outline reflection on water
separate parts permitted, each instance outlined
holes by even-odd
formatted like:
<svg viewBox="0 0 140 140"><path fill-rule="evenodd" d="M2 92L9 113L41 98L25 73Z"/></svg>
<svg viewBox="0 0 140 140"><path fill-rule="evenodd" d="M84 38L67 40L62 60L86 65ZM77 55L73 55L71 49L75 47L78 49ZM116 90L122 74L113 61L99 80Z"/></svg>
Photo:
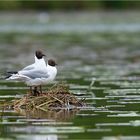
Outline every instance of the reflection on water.
<svg viewBox="0 0 140 140"><path fill-rule="evenodd" d="M45 52L48 58L53 58L57 60L58 66L58 73L56 81L67 81L71 91L80 99L85 99L87 106L72 110L49 110L45 112L38 110L32 110L28 111L23 109L14 110L13 108L2 108L3 103L16 98L19 98L26 94L27 88L23 83L15 82L9 82L2 79L0 81L0 137L6 139L18 139L29 140L33 139L50 140L56 140L60 139L65 140L86 140L84 139L92 140L96 139L107 140L118 140L116 139L127 140L140 139L139 126L140 128L140 113L139 109L140 101L140 91L139 87L140 83L140 48L139 50L140 39L139 12L128 12L86 13L65 13L48 13L10 14L6 13L0 14L3 20L0 21L0 77L3 78L5 71L12 70L18 70L29 64L33 63L34 59L34 51L39 48ZM44 90L48 90L48 86L44 86Z"/></svg>
<svg viewBox="0 0 140 140"><path fill-rule="evenodd" d="M20 114L24 116L26 116L26 118L30 119L34 118L35 119L45 119L59 121L66 121L74 117L76 113L80 112L79 111L78 109L73 109L69 110L65 109L58 109L54 110L56 109L45 111L47 112L38 109L28 110L16 108L15 111Z"/></svg>

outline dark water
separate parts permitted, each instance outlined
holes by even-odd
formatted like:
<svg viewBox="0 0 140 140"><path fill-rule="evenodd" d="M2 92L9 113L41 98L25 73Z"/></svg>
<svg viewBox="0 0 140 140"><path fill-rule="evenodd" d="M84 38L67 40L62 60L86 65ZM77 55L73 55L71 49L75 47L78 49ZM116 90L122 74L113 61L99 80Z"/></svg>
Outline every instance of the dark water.
<svg viewBox="0 0 140 140"><path fill-rule="evenodd" d="M57 60L58 66L58 73L56 81L65 81L70 86L70 90L80 99L84 97L87 107L69 110L53 110L46 112L38 110L25 110L9 108L4 109L0 106L0 138L10 140L16 139L29 140L82 140L135 140L140 140L140 67L140 27L139 12L126 12L88 13L69 13L65 14L61 13L22 13L18 14L2 13L0 15L1 19L0 24L0 70L1 74L0 87L0 103L5 105L8 101L20 98L25 95L28 89L23 83L13 82L9 82L2 79L5 71L20 69L34 61L34 51L37 49L41 49L46 53L48 58L53 58ZM43 87L46 91L50 85Z"/></svg>

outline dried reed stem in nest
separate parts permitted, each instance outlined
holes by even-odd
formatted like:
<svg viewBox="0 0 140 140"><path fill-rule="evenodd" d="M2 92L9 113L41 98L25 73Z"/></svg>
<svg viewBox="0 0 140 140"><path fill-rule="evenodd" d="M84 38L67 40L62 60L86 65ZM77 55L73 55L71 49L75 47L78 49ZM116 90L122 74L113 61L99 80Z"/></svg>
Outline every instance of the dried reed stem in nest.
<svg viewBox="0 0 140 140"><path fill-rule="evenodd" d="M47 109L58 108L64 108L77 107L84 106L84 105L83 101L80 100L71 93L70 92L68 88L68 87L63 84L57 84L50 88L50 89L39 96L29 96L24 97L21 99L15 101L14 106L16 108L23 108L30 109L34 108L39 109L45 111L49 110Z"/></svg>

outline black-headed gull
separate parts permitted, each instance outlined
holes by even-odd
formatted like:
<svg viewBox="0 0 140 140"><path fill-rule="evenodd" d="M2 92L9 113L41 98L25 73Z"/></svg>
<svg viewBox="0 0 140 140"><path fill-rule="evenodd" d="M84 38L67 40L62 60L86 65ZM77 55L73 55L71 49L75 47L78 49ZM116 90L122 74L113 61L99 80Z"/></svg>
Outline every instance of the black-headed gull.
<svg viewBox="0 0 140 140"><path fill-rule="evenodd" d="M35 95L38 91L37 90L38 85L40 87L40 91L42 94L42 91L41 86L51 82L55 79L57 73L56 64L54 60L50 59L48 61L46 66L46 64L44 59L43 56L45 56L40 50L38 51L36 51L35 56L35 63L24 68L16 73L11 74L7 79L8 80L13 80L25 82L27 85L28 86L30 87L30 91L32 92L32 87L35 87L34 91Z"/></svg>

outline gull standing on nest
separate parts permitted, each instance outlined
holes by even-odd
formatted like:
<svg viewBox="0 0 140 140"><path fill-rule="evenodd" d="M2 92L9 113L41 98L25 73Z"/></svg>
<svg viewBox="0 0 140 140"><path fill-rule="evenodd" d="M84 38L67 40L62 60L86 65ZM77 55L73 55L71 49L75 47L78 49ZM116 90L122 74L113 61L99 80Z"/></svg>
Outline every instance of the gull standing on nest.
<svg viewBox="0 0 140 140"><path fill-rule="evenodd" d="M55 78L57 73L56 64L54 60L50 59L48 61L46 65L44 58L43 57L45 56L42 52L41 50L37 50L35 53L35 63L28 66L17 72L9 72L10 75L8 76L6 80L13 80L25 82L30 88L30 92L32 93L32 87L34 87L34 93L35 97L38 93L39 95L39 91L37 91L37 87L40 87L40 93L42 93L42 85L48 84L48 83L52 82Z"/></svg>

